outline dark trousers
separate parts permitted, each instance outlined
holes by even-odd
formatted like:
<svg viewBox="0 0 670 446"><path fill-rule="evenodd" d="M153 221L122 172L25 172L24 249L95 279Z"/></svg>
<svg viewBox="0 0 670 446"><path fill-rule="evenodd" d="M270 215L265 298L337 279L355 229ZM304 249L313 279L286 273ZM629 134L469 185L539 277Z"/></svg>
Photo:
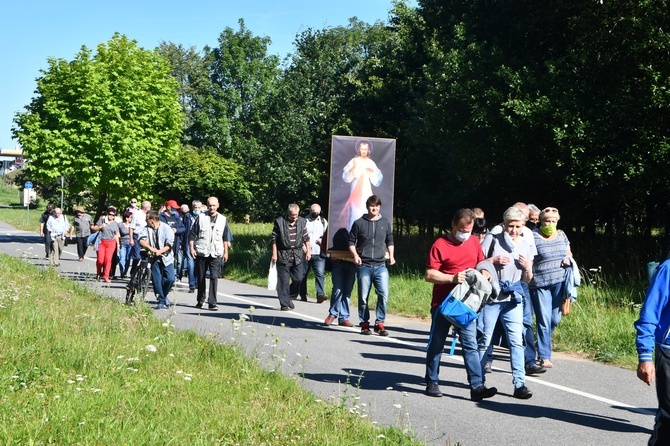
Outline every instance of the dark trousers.
<svg viewBox="0 0 670 446"><path fill-rule="evenodd" d="M77 250L78 256L79 259L83 259L87 250L88 246L88 236L84 236L86 237L76 237Z"/></svg>
<svg viewBox="0 0 670 446"><path fill-rule="evenodd" d="M300 290L301 284L304 277L304 265L301 263L296 265L295 263L277 263L277 288L278 298L282 307L290 307L291 303L290 300L296 298Z"/></svg>
<svg viewBox="0 0 670 446"><path fill-rule="evenodd" d="M51 242L52 242L50 234L46 229L46 225L45 224L44 231L44 245L47 259L48 258L49 258L51 251Z"/></svg>
<svg viewBox="0 0 670 446"><path fill-rule="evenodd" d="M655 421L653 432L648 444L652 446L668 445L670 441L670 351L657 346L655 352L656 357L655 361L656 375L656 389L659 406Z"/></svg>
<svg viewBox="0 0 670 446"><path fill-rule="evenodd" d="M206 257L202 256L196 256L196 263L197 285L197 301L200 303L204 302L205 298L207 271L209 271L210 281L208 300L209 304L217 304L217 282L220 275L221 267L221 257L214 257L210 256Z"/></svg>

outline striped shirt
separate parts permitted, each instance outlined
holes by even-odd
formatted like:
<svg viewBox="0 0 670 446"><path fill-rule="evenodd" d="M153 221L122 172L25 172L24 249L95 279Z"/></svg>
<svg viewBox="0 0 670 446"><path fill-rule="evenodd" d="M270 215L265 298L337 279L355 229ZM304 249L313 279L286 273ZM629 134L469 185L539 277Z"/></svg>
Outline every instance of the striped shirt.
<svg viewBox="0 0 670 446"><path fill-rule="evenodd" d="M569 242L564 232L559 230L555 239L551 240L546 239L540 235L536 230L534 233L534 238L537 251L537 255L534 257L533 270L533 278L529 286L532 288L538 288L553 285L564 281L565 271L561 264L563 260L568 256Z"/></svg>

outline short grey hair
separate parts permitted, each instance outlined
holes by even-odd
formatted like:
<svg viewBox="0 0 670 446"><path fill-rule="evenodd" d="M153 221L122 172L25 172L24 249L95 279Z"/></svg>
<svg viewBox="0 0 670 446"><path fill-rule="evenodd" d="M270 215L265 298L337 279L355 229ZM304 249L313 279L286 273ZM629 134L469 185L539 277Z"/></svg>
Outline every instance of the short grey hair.
<svg viewBox="0 0 670 446"><path fill-rule="evenodd" d="M298 212L299 214L300 209L298 205L294 203L292 203L288 205L288 212Z"/></svg>
<svg viewBox="0 0 670 446"><path fill-rule="evenodd" d="M202 207L202 202L199 200L193 200L192 203L192 208L195 209L199 209L201 205Z"/></svg>
<svg viewBox="0 0 670 446"><path fill-rule="evenodd" d="M508 208L503 215L503 219L505 223L512 221L518 221L525 222L526 218L522 210L518 208L513 206Z"/></svg>
<svg viewBox="0 0 670 446"><path fill-rule="evenodd" d="M532 204L529 203L528 206L530 213L536 214L540 215L541 211L536 205Z"/></svg>

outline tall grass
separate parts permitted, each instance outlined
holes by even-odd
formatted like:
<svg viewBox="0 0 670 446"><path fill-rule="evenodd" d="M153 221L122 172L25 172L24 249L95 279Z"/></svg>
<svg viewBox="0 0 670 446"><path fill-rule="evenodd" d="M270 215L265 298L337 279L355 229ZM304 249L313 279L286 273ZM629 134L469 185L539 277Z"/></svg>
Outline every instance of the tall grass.
<svg viewBox="0 0 670 446"><path fill-rule="evenodd" d="M419 444L396 429L375 427L368 420L349 413L345 404L331 405L321 403L291 380L280 374L261 369L253 358L248 358L233 345L220 345L210 337L204 339L191 332L176 331L169 321L157 321L145 305L129 308L117 301L99 296L67 280L61 279L51 270L41 270L8 256L0 255L0 354L0 436L5 444L91 444L194 445L227 444L272 445L298 444L311 445L346 444Z"/></svg>

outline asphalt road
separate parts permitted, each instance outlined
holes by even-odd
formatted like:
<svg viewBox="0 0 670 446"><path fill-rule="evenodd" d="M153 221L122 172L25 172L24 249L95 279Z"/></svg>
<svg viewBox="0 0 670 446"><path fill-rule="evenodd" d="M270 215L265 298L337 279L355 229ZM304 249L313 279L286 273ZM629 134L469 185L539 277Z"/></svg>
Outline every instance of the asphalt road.
<svg viewBox="0 0 670 446"><path fill-rule="evenodd" d="M195 309L195 295L187 293L188 285L179 282L169 298L177 304L172 310L154 310L158 318L169 318L177 328L194 331L227 343L235 341L267 368L278 369L312 391L323 401L346 402L356 416L366 417L376 424L393 426L413 432L417 438L429 445L448 445L458 442L462 445L646 445L653 425L656 403L655 390L636 379L635 372L559 354L553 358L555 367L542 375L527 378L527 385L535 394L530 400L517 400L511 397L513 389L506 350L497 350L493 373L487 376L487 386L497 386L499 393L491 399L476 403L470 401L465 372L458 347L454 356L449 356L449 345L445 346L440 376L443 398L431 398L424 395L425 349L430 325L425 321L391 316L386 320L390 337L360 335L358 329L322 325L327 313L327 303L297 302L295 310L281 313L275 293L259 287L222 280L219 284L219 312ZM95 254L90 248L84 262L77 262L76 247L72 245L65 248L59 269L62 276L71 278L108 296L123 300L125 282L100 283L93 280L95 273ZM0 251L16 257L22 257L42 268L46 267L43 245L36 232L19 231L0 221ZM147 296L148 303L155 303L151 290Z"/></svg>

